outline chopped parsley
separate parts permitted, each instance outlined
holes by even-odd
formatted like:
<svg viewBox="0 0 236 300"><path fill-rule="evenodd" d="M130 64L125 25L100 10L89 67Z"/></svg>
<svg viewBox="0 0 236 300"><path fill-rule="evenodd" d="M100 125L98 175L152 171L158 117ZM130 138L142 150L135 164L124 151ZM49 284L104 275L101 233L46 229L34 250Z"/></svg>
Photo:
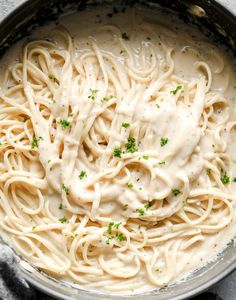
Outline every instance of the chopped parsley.
<svg viewBox="0 0 236 300"><path fill-rule="evenodd" d="M56 81L56 77L54 75L50 74L49 76L48 74L48 77L50 80L55 82Z"/></svg>
<svg viewBox="0 0 236 300"><path fill-rule="evenodd" d="M122 39L127 40L129 40L129 37L125 31L123 34L122 32Z"/></svg>
<svg viewBox="0 0 236 300"><path fill-rule="evenodd" d="M64 216L58 220L62 223L63 223L67 222L67 218Z"/></svg>
<svg viewBox="0 0 236 300"><path fill-rule="evenodd" d="M35 230L36 228L36 226L34 226L33 225L32 230Z"/></svg>
<svg viewBox="0 0 236 300"><path fill-rule="evenodd" d="M182 89L182 85L177 85L177 87L169 93L172 93L170 94L176 95L178 91Z"/></svg>
<svg viewBox="0 0 236 300"><path fill-rule="evenodd" d="M31 149L35 149L33 148L38 147L38 143L41 139L42 140L44 139L40 136L38 137L34 136L31 143Z"/></svg>
<svg viewBox="0 0 236 300"><path fill-rule="evenodd" d="M81 171L79 177L81 181L83 178L87 177L87 175L86 171Z"/></svg>
<svg viewBox="0 0 236 300"><path fill-rule="evenodd" d="M70 236L72 240L73 239L76 238L78 235L78 233L73 234L75 235Z"/></svg>
<svg viewBox="0 0 236 300"><path fill-rule="evenodd" d="M236 182L236 177L235 177L231 180L234 182Z"/></svg>
<svg viewBox="0 0 236 300"><path fill-rule="evenodd" d="M121 241L125 241L126 240L125 236L121 233L116 233L115 236L115 238L121 242Z"/></svg>
<svg viewBox="0 0 236 300"><path fill-rule="evenodd" d="M62 203L61 203L58 208L61 210L62 208L63 210L63 206Z"/></svg>
<svg viewBox="0 0 236 300"><path fill-rule="evenodd" d="M161 161L157 164L161 165L165 165L165 161Z"/></svg>
<svg viewBox="0 0 236 300"><path fill-rule="evenodd" d="M171 190L174 196L176 196L180 194L182 192L178 189L173 189Z"/></svg>
<svg viewBox="0 0 236 300"><path fill-rule="evenodd" d="M149 156L145 155L144 154L143 159L148 160L149 158Z"/></svg>
<svg viewBox="0 0 236 300"><path fill-rule="evenodd" d="M129 209L128 208L128 204L125 204L123 208L125 210Z"/></svg>
<svg viewBox="0 0 236 300"><path fill-rule="evenodd" d="M63 183L62 185L62 189L68 196L69 191L68 187L66 187Z"/></svg>
<svg viewBox="0 0 236 300"><path fill-rule="evenodd" d="M91 89L89 90L90 92L90 96L89 94L88 99L95 100L97 96L98 90L96 89Z"/></svg>
<svg viewBox="0 0 236 300"><path fill-rule="evenodd" d="M141 216L145 215L145 210L142 208L138 209L136 209L136 212Z"/></svg>
<svg viewBox="0 0 236 300"><path fill-rule="evenodd" d="M114 157L118 157L121 158L122 151L120 147L116 147L113 149L113 153Z"/></svg>
<svg viewBox="0 0 236 300"><path fill-rule="evenodd" d="M131 183L127 183L127 187L129 188L133 188L133 184Z"/></svg>
<svg viewBox="0 0 236 300"><path fill-rule="evenodd" d="M111 99L115 97L111 95L107 97L104 97L100 100L103 102L107 102Z"/></svg>
<svg viewBox="0 0 236 300"><path fill-rule="evenodd" d="M113 222L111 222L108 224L108 228L107 231L110 235L111 234L113 229L118 229L121 224L121 222L117 223L116 224L113 220Z"/></svg>
<svg viewBox="0 0 236 300"><path fill-rule="evenodd" d="M156 103L156 107L159 109L161 107L157 104Z"/></svg>
<svg viewBox="0 0 236 300"><path fill-rule="evenodd" d="M224 173L222 169L221 171L222 175L221 174L221 178L220 178L222 183L224 184L228 184L230 182L230 178L227 174L225 170Z"/></svg>
<svg viewBox="0 0 236 300"><path fill-rule="evenodd" d="M138 149L136 147L135 139L134 137L130 137L129 136L128 141L125 145L127 152L132 153L136 152Z"/></svg>
<svg viewBox="0 0 236 300"><path fill-rule="evenodd" d="M63 127L65 129L69 126L71 122L70 121L65 119L62 119L58 122L59 126L60 124L62 128Z"/></svg>
<svg viewBox="0 0 236 300"><path fill-rule="evenodd" d="M111 237L107 237L106 244L109 245L111 240L115 237L112 236Z"/></svg>
<svg viewBox="0 0 236 300"><path fill-rule="evenodd" d="M160 140L160 143L161 147L165 146L168 142L168 138L164 137L163 136Z"/></svg>
<svg viewBox="0 0 236 300"><path fill-rule="evenodd" d="M144 206L144 207L146 210L149 209L152 205L152 203L151 202L147 202Z"/></svg>
<svg viewBox="0 0 236 300"><path fill-rule="evenodd" d="M123 124L122 122L122 127L127 128L131 127L130 126L130 124L125 122Z"/></svg>

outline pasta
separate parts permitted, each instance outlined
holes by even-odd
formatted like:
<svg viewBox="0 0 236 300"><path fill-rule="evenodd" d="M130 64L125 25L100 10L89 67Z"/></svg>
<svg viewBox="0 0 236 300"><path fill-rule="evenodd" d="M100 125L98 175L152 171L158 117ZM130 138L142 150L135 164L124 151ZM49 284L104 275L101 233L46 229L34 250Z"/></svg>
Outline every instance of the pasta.
<svg viewBox="0 0 236 300"><path fill-rule="evenodd" d="M125 293L142 289L159 288L175 281L201 265L209 258L209 252L217 254L223 246L217 244L228 231L235 233L232 228L235 214L234 171L233 143L236 124L233 115L232 102L228 92L232 87L227 59L205 39L200 45L209 51L211 59L207 60L202 48L184 32L180 42L177 34L162 21L154 21L143 12L132 10L123 15L132 20L126 32L120 24L123 18L119 13L114 19L97 24L96 11L89 12L96 21L89 29L89 34L80 33L79 29L71 35L69 26L57 26L48 38L31 39L25 43L19 60L9 65L2 81L0 93L0 226L17 252L37 268L55 277L91 288ZM178 59L186 57L187 63L182 75L179 71ZM220 86L214 87L216 78L220 79ZM175 41L176 48L171 45L170 40ZM86 11L81 22L86 22Z"/></svg>

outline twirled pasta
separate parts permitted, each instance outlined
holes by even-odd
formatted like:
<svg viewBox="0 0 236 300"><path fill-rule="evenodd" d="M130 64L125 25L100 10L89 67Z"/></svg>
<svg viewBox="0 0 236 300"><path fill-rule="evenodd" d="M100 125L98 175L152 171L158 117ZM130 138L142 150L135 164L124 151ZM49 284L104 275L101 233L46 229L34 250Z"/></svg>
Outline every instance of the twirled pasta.
<svg viewBox="0 0 236 300"><path fill-rule="evenodd" d="M22 58L8 68L1 88L0 123L0 226L9 237L14 248L33 265L54 276L93 288L101 288L115 292L125 292L143 287L162 287L198 265L197 260L205 256L202 245L209 240L214 245L214 239L229 226L234 218L236 196L232 191L234 171L227 148L235 127L235 122L230 120L230 102L219 89L212 89L212 81L216 75L225 72L225 63L217 52L211 51L218 64L213 72L200 49L195 48L194 43L184 46L181 51L192 53L197 58L194 67L199 76L185 78L176 73L175 49L168 44L163 37L170 36L175 40L176 34L163 25L150 23L144 19L140 26L140 34L135 27L127 33L114 24L100 24L85 40L84 47L76 45L68 31L59 25L50 40L43 39L30 41L24 46ZM99 37L103 35L110 38L110 45L105 47ZM199 256L193 263L192 258L198 252Z"/></svg>

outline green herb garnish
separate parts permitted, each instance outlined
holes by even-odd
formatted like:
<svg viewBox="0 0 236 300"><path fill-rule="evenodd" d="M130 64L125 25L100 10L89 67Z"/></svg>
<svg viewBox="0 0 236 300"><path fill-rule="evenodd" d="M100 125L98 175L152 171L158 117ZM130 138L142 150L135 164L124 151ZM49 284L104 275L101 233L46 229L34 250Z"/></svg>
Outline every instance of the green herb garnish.
<svg viewBox="0 0 236 300"><path fill-rule="evenodd" d="M68 187L66 187L63 183L62 185L62 189L68 196L69 191Z"/></svg>
<svg viewBox="0 0 236 300"><path fill-rule="evenodd" d="M90 92L90 96L89 94L88 99L95 100L97 96L98 90L96 89L91 89L89 90Z"/></svg>
<svg viewBox="0 0 236 300"><path fill-rule="evenodd" d="M136 212L141 216L145 215L145 211L142 207L141 209L136 209Z"/></svg>
<svg viewBox="0 0 236 300"><path fill-rule="evenodd" d="M157 104L156 103L156 107L159 109L161 107Z"/></svg>
<svg viewBox="0 0 236 300"><path fill-rule="evenodd" d="M118 229L121 224L121 222L117 223L116 224L113 220L113 222L111 222L108 224L108 228L107 231L110 235L111 234L113 229Z"/></svg>
<svg viewBox="0 0 236 300"><path fill-rule="evenodd" d="M129 136L128 141L125 145L127 152L132 153L136 152L138 149L136 148L135 139L134 137L130 137Z"/></svg>
<svg viewBox="0 0 236 300"><path fill-rule="evenodd" d="M101 102L107 102L111 99L115 97L111 95L107 97L103 97L101 100Z"/></svg>
<svg viewBox="0 0 236 300"><path fill-rule="evenodd" d="M178 189L173 189L171 190L174 196L176 196L180 194L182 192Z"/></svg>
<svg viewBox="0 0 236 300"><path fill-rule="evenodd" d="M62 223L63 223L67 222L67 218L64 216L58 220Z"/></svg>
<svg viewBox="0 0 236 300"><path fill-rule="evenodd" d="M118 157L121 158L122 151L120 147L116 147L113 149L113 153L114 157Z"/></svg>
<svg viewBox="0 0 236 300"><path fill-rule="evenodd" d="M59 208L60 210L64 208L63 207L62 202L59 206Z"/></svg>
<svg viewBox="0 0 236 300"><path fill-rule="evenodd" d="M144 206L144 207L146 210L149 209L152 205L152 203L151 202L147 202Z"/></svg>
<svg viewBox="0 0 236 300"><path fill-rule="evenodd" d="M70 121L65 119L61 119L58 123L60 125L65 129L69 126L71 122Z"/></svg>
<svg viewBox="0 0 236 300"><path fill-rule="evenodd" d="M86 171L81 171L79 177L81 181L83 178L87 177L87 175Z"/></svg>
<svg viewBox="0 0 236 300"><path fill-rule="evenodd" d="M38 147L38 143L41 139L42 140L44 139L40 136L38 137L34 136L31 143L31 149L35 149L33 148Z"/></svg>
<svg viewBox="0 0 236 300"><path fill-rule="evenodd" d="M129 209L128 208L128 204L125 204L123 208L125 210Z"/></svg>
<svg viewBox="0 0 236 300"><path fill-rule="evenodd" d="M145 155L144 154L143 159L148 160L149 158L149 156Z"/></svg>
<svg viewBox="0 0 236 300"><path fill-rule="evenodd" d="M131 183L127 183L127 187L129 188L133 188L133 184Z"/></svg>
<svg viewBox="0 0 236 300"><path fill-rule="evenodd" d="M165 146L168 142L168 138L164 137L163 136L160 140L160 143L161 147Z"/></svg>
<svg viewBox="0 0 236 300"><path fill-rule="evenodd" d="M161 161L157 163L160 165L165 165L165 161Z"/></svg>
<svg viewBox="0 0 236 300"><path fill-rule="evenodd" d="M54 75L50 74L49 76L48 74L48 77L50 80L55 82L56 81L56 77Z"/></svg>
<svg viewBox="0 0 236 300"><path fill-rule="evenodd" d="M125 31L123 34L122 32L122 39L129 40L129 37Z"/></svg>
<svg viewBox="0 0 236 300"><path fill-rule="evenodd" d="M115 236L115 238L121 242L121 241L125 241L126 240L125 236L121 233L116 233Z"/></svg>
<svg viewBox="0 0 236 300"><path fill-rule="evenodd" d="M227 175L226 170L224 173L223 170L221 170L222 175L221 178L220 177L222 183L224 184L228 184L230 181L230 177Z"/></svg>
<svg viewBox="0 0 236 300"><path fill-rule="evenodd" d="M182 85L177 85L177 87L169 93L172 93L170 94L176 95L177 92L182 89Z"/></svg>
<svg viewBox="0 0 236 300"><path fill-rule="evenodd" d="M111 240L115 237L112 236L111 237L107 237L106 244L109 245Z"/></svg>
<svg viewBox="0 0 236 300"><path fill-rule="evenodd" d="M122 127L127 128L131 127L130 126L130 124L125 122L123 124L122 122Z"/></svg>

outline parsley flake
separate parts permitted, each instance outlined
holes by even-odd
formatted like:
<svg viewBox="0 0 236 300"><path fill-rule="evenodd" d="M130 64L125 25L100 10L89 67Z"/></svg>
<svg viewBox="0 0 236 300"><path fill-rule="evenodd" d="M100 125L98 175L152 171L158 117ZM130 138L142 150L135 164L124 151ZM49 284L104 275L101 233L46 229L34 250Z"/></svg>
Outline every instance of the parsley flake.
<svg viewBox="0 0 236 300"><path fill-rule="evenodd" d="M121 242L121 241L125 241L126 240L125 236L121 233L116 233L115 236L115 238Z"/></svg>
<svg viewBox="0 0 236 300"><path fill-rule="evenodd" d="M122 34L122 39L127 40L129 40L129 37L127 33L125 32L123 33Z"/></svg>
<svg viewBox="0 0 236 300"><path fill-rule="evenodd" d="M123 208L125 210L129 209L128 208L128 204L125 204Z"/></svg>
<svg viewBox="0 0 236 300"><path fill-rule="evenodd" d="M136 209L136 212L141 216L145 215L145 210L142 208L138 209Z"/></svg>
<svg viewBox="0 0 236 300"><path fill-rule="evenodd" d="M67 222L67 218L64 216L58 220L62 223L66 223Z"/></svg>
<svg viewBox="0 0 236 300"><path fill-rule="evenodd" d="M115 97L111 95L110 96L104 97L101 99L101 102L107 102L111 99Z"/></svg>
<svg viewBox="0 0 236 300"><path fill-rule="evenodd" d="M65 119L62 119L58 122L59 126L60 124L62 128L63 127L65 129L69 126L71 122L70 121Z"/></svg>
<svg viewBox="0 0 236 300"><path fill-rule="evenodd" d="M160 143L161 147L165 146L168 142L168 138L164 137L163 136L160 140Z"/></svg>
<svg viewBox="0 0 236 300"><path fill-rule="evenodd" d="M222 169L222 174L221 178L220 178L222 183L224 184L228 184L230 181L230 177L227 175L226 170L224 173Z"/></svg>
<svg viewBox="0 0 236 300"><path fill-rule="evenodd" d="M122 127L127 128L131 127L130 126L130 124L125 122L123 124L122 122Z"/></svg>
<svg viewBox="0 0 236 300"><path fill-rule="evenodd" d="M108 224L108 228L107 231L110 235L111 234L113 229L118 229L121 224L121 222L117 223L116 224L113 220L113 222L111 222Z"/></svg>
<svg viewBox="0 0 236 300"><path fill-rule="evenodd" d="M96 89L91 89L89 90L90 92L90 96L89 94L88 99L95 100L97 96L98 90Z"/></svg>
<svg viewBox="0 0 236 300"><path fill-rule="evenodd" d="M121 154L122 152L120 147L116 147L113 149L113 153L114 157L117 157L121 158Z"/></svg>
<svg viewBox="0 0 236 300"><path fill-rule="evenodd" d="M127 187L129 188L133 188L133 184L131 183L127 183Z"/></svg>
<svg viewBox="0 0 236 300"><path fill-rule="evenodd" d="M182 192L178 189L173 189L171 190L174 196L176 196L180 194Z"/></svg>
<svg viewBox="0 0 236 300"><path fill-rule="evenodd" d="M144 206L144 207L146 210L149 209L152 205L152 203L151 202L147 202Z"/></svg>
<svg viewBox="0 0 236 300"><path fill-rule="evenodd" d="M177 87L169 93L172 93L170 94L176 95L178 91L182 89L182 85L177 85Z"/></svg>
<svg viewBox="0 0 236 300"><path fill-rule="evenodd" d="M63 183L62 185L62 189L68 196L69 191L68 187L66 187Z"/></svg>
<svg viewBox="0 0 236 300"><path fill-rule="evenodd" d="M31 149L35 149L33 148L38 147L38 143L41 139L42 140L44 139L40 136L38 137L34 136L31 143Z"/></svg>
<svg viewBox="0 0 236 300"><path fill-rule="evenodd" d="M81 171L79 177L80 181L81 180L86 177L87 177L87 175L86 171Z"/></svg>
<svg viewBox="0 0 236 300"><path fill-rule="evenodd" d="M149 158L149 156L145 155L144 154L143 159L148 160Z"/></svg>
<svg viewBox="0 0 236 300"><path fill-rule="evenodd" d="M56 77L54 75L50 74L49 76L48 74L48 77L50 80L55 82L56 81Z"/></svg>
<svg viewBox="0 0 236 300"><path fill-rule="evenodd" d="M128 141L125 145L127 152L132 153L136 152L138 149L136 147L135 139L134 137L130 137L129 136Z"/></svg>

